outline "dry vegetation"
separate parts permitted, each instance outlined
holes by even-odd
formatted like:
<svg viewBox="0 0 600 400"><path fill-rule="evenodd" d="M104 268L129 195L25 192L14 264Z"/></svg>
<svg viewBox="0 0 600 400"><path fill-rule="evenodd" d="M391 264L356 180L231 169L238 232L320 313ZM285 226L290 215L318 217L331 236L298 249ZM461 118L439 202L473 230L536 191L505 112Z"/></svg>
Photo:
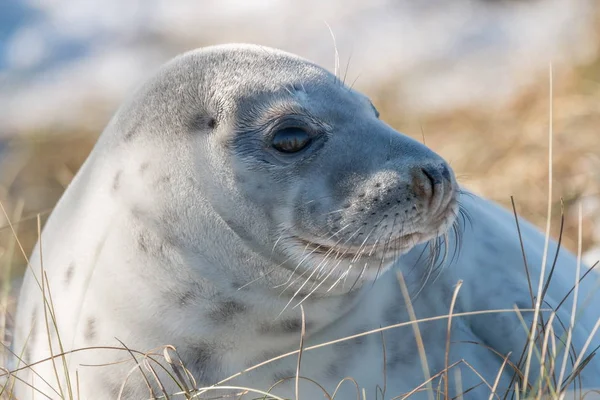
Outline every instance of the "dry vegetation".
<svg viewBox="0 0 600 400"><path fill-rule="evenodd" d="M520 214L542 227L546 220L548 168L548 77L540 76L539 81L507 105L493 110L471 109L455 110L442 115L404 115L393 94L384 89L370 93L383 118L396 128L422 141L450 161L460 180L465 186L508 207L513 195ZM553 235L557 237L560 218L560 198L564 200L566 218L563 244L572 250L576 248L578 221L575 205L587 196L600 198L600 60L568 71L556 71L554 78L554 186ZM29 253L37 237L37 213L44 220L91 149L99 132L64 132L55 129L14 139L10 144L9 157L0 162L0 200L11 217L25 252ZM11 281L22 274L26 259L14 244L13 235L0 212L0 305L9 327L11 320L12 299L7 296ZM594 245L593 224L600 220L600 210L583 215L583 251ZM0 335L5 321L0 319Z"/></svg>
<svg viewBox="0 0 600 400"><path fill-rule="evenodd" d="M404 116L395 109L388 108L385 91L375 98L385 119L397 128L425 142L450 162L462 184L479 194L510 207L510 197L514 196L519 213L540 227L544 225L546 217L548 170L548 79L542 75L537 83L505 107L492 110L472 109L458 110L442 115ZM553 180L553 235L557 237L560 218L560 199L564 201L566 218L563 242L568 249L576 250L578 220L575 205L586 196L600 198L600 71L600 60L595 63L566 72L554 71L554 86L553 129L554 133ZM593 212L583 215L583 250L589 249L594 243L592 231L600 216Z"/></svg>

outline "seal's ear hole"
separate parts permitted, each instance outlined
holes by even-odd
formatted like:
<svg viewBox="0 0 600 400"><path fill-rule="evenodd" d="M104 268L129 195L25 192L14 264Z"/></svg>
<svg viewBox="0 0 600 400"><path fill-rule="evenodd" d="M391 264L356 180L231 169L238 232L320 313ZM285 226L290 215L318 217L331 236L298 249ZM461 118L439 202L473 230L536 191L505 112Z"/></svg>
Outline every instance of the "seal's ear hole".
<svg viewBox="0 0 600 400"><path fill-rule="evenodd" d="M208 129L213 129L217 126L217 122L216 118L210 116L205 114L198 114L192 118L190 122L190 126L191 130L196 131L205 131Z"/></svg>

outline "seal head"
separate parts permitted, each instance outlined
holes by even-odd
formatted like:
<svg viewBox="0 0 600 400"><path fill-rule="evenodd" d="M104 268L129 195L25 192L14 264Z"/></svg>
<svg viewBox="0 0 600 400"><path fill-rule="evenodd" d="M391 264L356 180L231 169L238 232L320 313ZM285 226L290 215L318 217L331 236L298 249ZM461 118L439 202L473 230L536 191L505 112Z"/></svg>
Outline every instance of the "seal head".
<svg viewBox="0 0 600 400"><path fill-rule="evenodd" d="M233 238L282 269L328 277L332 284L341 278L370 279L415 245L439 236L450 226L457 212L458 185L448 164L426 146L396 131L379 119L378 112L368 98L346 86L329 72L296 56L255 46L220 46L186 54L167 65L159 76L132 105L120 113L115 131L124 134L128 146L151 143L158 146L177 140L183 148L176 151L180 155L189 153L194 165L177 172L178 176L187 175L185 182L192 182L181 208L188 208L195 203L210 214L188 221L194 226L190 236L215 234L207 219L222 220L235 234Z"/></svg>
<svg viewBox="0 0 600 400"><path fill-rule="evenodd" d="M361 315L352 320L349 311L359 303L372 310L386 307L362 302L359 289L415 246L442 235L454 221L458 206L458 186L449 165L429 148L385 125L369 98L348 87L325 69L288 53L251 45L224 45L192 51L170 61L119 109L49 218L42 235L44 250L43 276L48 276L46 292L52 292L52 303L59 316L51 333L44 329L44 306L35 275L41 273L41 255L35 249L20 297L15 349L28 348L27 362L52 358L49 340L63 349L97 348L65 355L71 377L80 363L110 366L99 370L79 370L78 385L88 398L115 397L122 380L136 368L122 362L122 353L98 349L126 345L142 352L169 344L175 347L199 384L210 384L297 346L300 326L299 308L288 307L294 299L305 302L307 335L329 335L345 319L343 332L356 332L368 321ZM41 363L35 372L46 379L51 394L69 377L56 377L51 363ZM128 397L143 396L147 386L139 374L127 381ZM273 375L267 370L257 380L270 386ZM315 357L314 371L327 372L327 365ZM382 320L374 314L370 325L380 326ZM323 358L335 357L327 350Z"/></svg>

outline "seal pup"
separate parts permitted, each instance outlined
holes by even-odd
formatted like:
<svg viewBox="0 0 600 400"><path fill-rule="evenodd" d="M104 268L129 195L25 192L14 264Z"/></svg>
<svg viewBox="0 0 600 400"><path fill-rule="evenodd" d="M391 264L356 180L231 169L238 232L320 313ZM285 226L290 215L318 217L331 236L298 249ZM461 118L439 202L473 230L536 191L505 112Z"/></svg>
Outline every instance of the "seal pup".
<svg viewBox="0 0 600 400"><path fill-rule="evenodd" d="M306 347L411 319L396 272L402 271L417 319L448 314L456 281L464 281L453 313L532 306L513 217L493 204L461 190L449 165L429 148L384 124L370 100L319 66L283 51L250 45L222 45L185 53L166 64L118 110L52 213L34 250L19 298L14 349L25 364L36 364L18 371L15 389L17 399L69 397L72 392L85 399L143 399L181 392L184 384L206 387L275 356L297 349L304 325ZM503 365L506 354L516 364L528 336L515 312L453 318L450 351L446 353L447 319L420 324L425 366L411 325L304 352L297 386L302 399L323 398L323 389L332 395L345 376L354 378L339 385L335 398L353 398L364 389L369 399L384 392L391 397L414 391L412 398L430 398L423 382L433 376L431 390L447 390L438 380L447 365L460 370L462 385L448 382L449 396L476 399L489 396L495 382L498 393L509 388L513 371ZM287 357L231 379L226 385L260 389L287 398L296 397L296 357ZM574 283L573 256L562 249L545 300L556 307ZM583 313L571 339L579 350L593 329L600 307L583 307L583 294L593 293L587 279L578 287ZM523 239L534 287L543 248L543 236L533 227L521 221ZM193 380L162 357L165 344L173 346ZM584 384L591 385L600 372L599 362L593 359L583 373ZM471 223L452 231L461 209L469 213ZM558 310L562 321L569 321L570 299ZM439 269L437 253L447 253L444 269ZM432 240L438 243L431 258L425 252ZM211 398L227 392L215 390L203 394ZM522 313L526 323L532 321L531 313ZM541 371L533 362L531 377Z"/></svg>

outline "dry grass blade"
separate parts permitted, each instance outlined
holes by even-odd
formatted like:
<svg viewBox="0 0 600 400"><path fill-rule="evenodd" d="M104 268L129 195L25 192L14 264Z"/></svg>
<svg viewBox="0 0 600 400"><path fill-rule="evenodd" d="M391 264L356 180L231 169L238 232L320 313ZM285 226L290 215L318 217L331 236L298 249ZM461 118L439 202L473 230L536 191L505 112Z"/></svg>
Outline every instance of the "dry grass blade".
<svg viewBox="0 0 600 400"><path fill-rule="evenodd" d="M503 372L508 360L510 354L511 353L507 354L499 370L497 375L493 386L489 397L489 400L493 400L493 399L496 394L497 389Z"/></svg>
<svg viewBox="0 0 600 400"><path fill-rule="evenodd" d="M261 394L265 399L274 400L289 400L272 394L262 390L245 387L237 386L210 386L208 387L197 388L197 393L193 394L193 398L198 398L202 392L203 393L211 391L226 390L230 391L233 390L237 390L241 392Z"/></svg>
<svg viewBox="0 0 600 400"><path fill-rule="evenodd" d="M2 290L0 293L0 342L2 346L2 351L0 351L0 360L5 363L8 359L11 355L14 359L15 354L11 351L9 347L5 345L4 341L7 337L7 319L9 307L9 295L11 287L12 262L16 243L16 239L13 234L8 241L8 245L6 249L0 248L0 267L3 271L2 278ZM7 392L12 392L15 383L15 379L6 379L0 391L0 397ZM14 219L18 219L23 211L23 202L19 200L14 213ZM21 357L18 357L19 363L21 362ZM30 339L28 334L27 340ZM23 354L25 349L23 349Z"/></svg>
<svg viewBox="0 0 600 400"><path fill-rule="evenodd" d="M304 348L304 352L309 351L354 339L389 330L413 325L418 323L438 321L447 319L450 315L440 315L442 316L429 317L420 319L413 321L408 321L390 325L352 335L307 347ZM249 367L220 381L214 385L209 387L213 387L220 385L256 369L273 362L279 360L298 354L298 350L285 353ZM484 310L455 313L453 314L453 318L460 317L489 314L508 313L514 313L515 309L497 309L493 310ZM520 312L533 312L536 310L530 309L521 309ZM120 348L115 348L121 350Z"/></svg>
<svg viewBox="0 0 600 400"><path fill-rule="evenodd" d="M540 369L540 376L537 394L538 398L542 396L543 388L542 382L551 374L551 370L549 371L546 370L546 357L548 350L549 338L553 335L554 331L553 332L552 324L556 315L555 313L552 313L547 321L548 329L546 328L541 350Z"/></svg>
<svg viewBox="0 0 600 400"><path fill-rule="evenodd" d="M50 326L48 318L48 314L50 306L48 304L48 297L46 294L46 290L47 280L43 278L46 276L44 268L43 260L43 256L41 234L41 228L39 218L38 219L38 242L40 258L40 275L42 279L42 304L44 304L44 317L48 342L48 347L50 354L50 358L54 372L57 382L61 398L65 399L65 396L62 388L60 376L56 365L55 358L53 352L52 340L52 336L50 332ZM54 328L56 329L56 325Z"/></svg>
<svg viewBox="0 0 600 400"><path fill-rule="evenodd" d="M58 327L58 324L56 320L54 305L50 289L48 292L48 301L47 301L50 305L50 312L49 312L52 322L54 331L56 332L56 335L61 355L62 354L61 358L63 365L63 371L64 369L66 383L70 399L74 398L73 397L72 388L69 371L68 364L65 353ZM46 287L50 288L49 287L49 281L45 270L43 278L46 283Z"/></svg>
<svg viewBox="0 0 600 400"><path fill-rule="evenodd" d="M299 350L297 364L295 380L295 392L296 400L300 400L299 393L299 381L301 362L304 344L306 324L305 318L305 314L303 306L300 306L301 312L301 333Z"/></svg>
<svg viewBox="0 0 600 400"><path fill-rule="evenodd" d="M498 351L486 344L468 340L463 340L465 341L459 341L455 343L471 344L482 347L488 350L498 356L498 358L503 360L505 359L505 355L504 355ZM522 374L519 370L518 366L509 360L507 360L507 365L508 365L516 371L520 378L522 378Z"/></svg>
<svg viewBox="0 0 600 400"><path fill-rule="evenodd" d="M163 355L166 361L171 367L177 378L178 383L180 388L184 393L187 400L191 399L190 393L191 389L196 386L195 382L188 382L190 376L189 372L185 368L177 351L173 346L168 345L164 347ZM173 351L177 357L177 365L169 353L169 350ZM187 379L185 379L182 373L181 369L184 369L185 374ZM191 383L191 388L187 384Z"/></svg>
<svg viewBox="0 0 600 400"><path fill-rule="evenodd" d="M1 200L0 202L0 208L2 211L7 221L10 228L12 234L21 252L21 253L25 259L27 264L29 264L29 259L25 250L18 238L18 236L14 226L12 223L10 218Z"/></svg>
<svg viewBox="0 0 600 400"><path fill-rule="evenodd" d="M455 398L452 399L461 400L463 399L463 391L462 386L463 388L461 370L459 369L454 369L454 374L455 386L457 394Z"/></svg>
<svg viewBox="0 0 600 400"><path fill-rule="evenodd" d="M382 396L382 400L385 399L386 391L387 393L387 354L386 349L385 336L383 332L381 332L382 348L382 360L383 366L382 364L383 384L383 388L381 388L378 384L376 388L380 391L376 393L376 397L377 399L377 394L380 392Z"/></svg>
<svg viewBox="0 0 600 400"><path fill-rule="evenodd" d="M48 208L50 209L43 210L36 213L34 215L30 215L26 217L21 217L17 219L13 219L12 226L12 227L16 227L25 222L31 221L36 219L40 216L44 216L48 215L52 212L53 208ZM7 229L11 229L11 224L6 224L8 225L0 226L0 232ZM17 203L16 209L20 208L19 207L19 203Z"/></svg>
<svg viewBox="0 0 600 400"><path fill-rule="evenodd" d="M80 387L79 374L77 369L75 373L76 375L76 385L77 399L81 399L80 391Z"/></svg>
<svg viewBox="0 0 600 400"><path fill-rule="evenodd" d="M1 371L5 372L6 375L12 378L21 382L32 389L32 393L36 393L42 396L51 400L53 400L53 398L49 396L45 393L40 390L30 383L19 377L15 376L13 376L10 372L3 368L0 368ZM9 394L9 395L8 399L12 400L12 394Z"/></svg>
<svg viewBox="0 0 600 400"><path fill-rule="evenodd" d="M9 393L12 393L14 387L16 376L12 376L14 372L24 369L29 369L34 374L45 384L53 390L56 395L60 395L58 391L34 369L33 370L32 365L26 365L20 369L19 367L23 361L23 356L27 345L31 336L31 329L25 341L24 347L20 354L18 355L11 350L8 346L3 343L1 344L5 351L9 352L11 356L17 359L17 369L14 371L9 371L4 368L0 368L0 370L4 373L0 375L0 377L5 378L6 376L6 381L5 385L6 387L10 382L11 388L9 389ZM0 396L5 392L6 388L5 386L2 391L0 391ZM8 379L12 377L14 379Z"/></svg>
<svg viewBox="0 0 600 400"><path fill-rule="evenodd" d="M492 393L492 395L499 398L497 394L493 393L493 388L485 378L471 365L465 360L463 358L462 362L478 376L484 385L485 385L489 388Z"/></svg>
<svg viewBox="0 0 600 400"><path fill-rule="evenodd" d="M579 211L579 219L580 223L579 230L579 242L577 258L576 271L575 278L574 295L569 328L567 335L567 342L566 347L569 348L571 344L572 337L572 333L575 326L575 322L577 307L579 288L581 265L581 227L582 209L580 204ZM563 362L559 376L558 382L562 382L566 370L567 352L565 352L565 356L563 358ZM574 365L574 370L576 367Z"/></svg>
<svg viewBox="0 0 600 400"><path fill-rule="evenodd" d="M425 380L428 382L427 385L428 396L430 400L434 400L433 389L431 385L430 378L431 376L429 368L423 340L417 323L412 324L412 325L419 354L421 361L422 368ZM408 312L410 320L413 322L417 321L417 320L406 284L401 272L399 270L396 275L399 282L401 291L405 301L406 308ZM449 319L451 319L451 314L449 314Z"/></svg>
<svg viewBox="0 0 600 400"><path fill-rule="evenodd" d="M445 354L445 369L446 373L444 375L444 392L447 399L449 395L449 387L448 368L449 362L450 344L451 334L452 314L454 310L456 299L463 282L462 280L459 280L455 288L451 302L447 327L446 341Z"/></svg>
<svg viewBox="0 0 600 400"><path fill-rule="evenodd" d="M574 364L574 370L578 370L581 368L579 368L583 363L584 358L583 358L592 340L600 327L600 319L599 319L594 326L592 330L580 352L580 354L576 360ZM596 351L597 351L597 347L592 354L587 357L592 357L594 356Z"/></svg>
<svg viewBox="0 0 600 400"><path fill-rule="evenodd" d="M578 280L578 284L579 283L589 275L593 270L600 265L600 264L597 260ZM558 311L571 294L575 288L575 286L573 286L562 299L556 307L554 311Z"/></svg>
<svg viewBox="0 0 600 400"><path fill-rule="evenodd" d="M552 195L553 171L552 167L553 153L553 92L552 63L549 66L549 124L548 141L549 145L548 150L549 157L548 166L548 191L547 214L544 247L542 255L542 260L537 294L534 308L534 312L531 331L529 336L527 357L526 357L524 377L525 385L526 389L528 381L536 331L539 315L539 310L541 307L543 285L546 267L550 237L550 233L552 210Z"/></svg>
<svg viewBox="0 0 600 400"><path fill-rule="evenodd" d="M462 397L466 394L470 392L483 385L484 383L482 382L478 384L473 386L466 390L461 392L458 397Z"/></svg>
<svg viewBox="0 0 600 400"><path fill-rule="evenodd" d="M115 338L127 351L133 359L136 365L135 365L141 374L145 383L146 383L148 389L152 396L152 397L156 397L156 394L155 394L152 386L142 368L142 367L135 356L134 352L125 345L120 339L116 338Z"/></svg>
<svg viewBox="0 0 600 400"><path fill-rule="evenodd" d="M155 370L150 363L148 359L149 358L144 358L142 361L144 368L150 372L159 386L159 388L163 394L164 398L168 400L170 398L164 386Z"/></svg>
<svg viewBox="0 0 600 400"><path fill-rule="evenodd" d="M535 297L533 291L526 254L521 231L520 226L518 214L516 208L515 202L513 196L510 197L511 200L512 208L515 221L521 250L524 263L525 271L527 279L528 287L530 295L532 307L536 306L535 305Z"/></svg>
<svg viewBox="0 0 600 400"><path fill-rule="evenodd" d="M14 253L14 249L16 242L13 237L8 243L6 250L0 248L0 260L3 260L4 256L6 256L6 262L4 267L0 267L2 274L0 281L2 284L2 289L0 292L0 340L3 340L6 336L6 319L8 315L9 297L11 282L11 274L12 270L11 266L12 256ZM13 220L18 220L23 212L24 203L22 200L17 202L14 213ZM4 264L0 262L0 266ZM2 357L1 352L0 357Z"/></svg>
<svg viewBox="0 0 600 400"><path fill-rule="evenodd" d="M349 382L353 383L355 388L356 388L357 400L360 400L360 395L361 391L359 386L357 382L354 378L350 377L345 377L337 384L335 389L331 397L332 400L335 399L335 398L339 391L343 383L348 382Z"/></svg>
<svg viewBox="0 0 600 400"><path fill-rule="evenodd" d="M557 263L562 243L564 228L565 217L564 212L564 201L561 197L560 203L561 207L561 212L560 225L558 239L557 244L557 248L554 259L543 290L542 295L542 302L544 299L546 293L548 289L554 273Z"/></svg>
<svg viewBox="0 0 600 400"><path fill-rule="evenodd" d="M316 381L312 379L305 377L300 376L299 379L301 379L309 382L313 384L321 390L326 400L333 400L333 397L329 394L325 388ZM291 376L289 377L285 377L274 383L266 392L271 393L273 389L284 382L289 381L287 380L295 379L295 376ZM344 379L340 382L343 383ZM338 387L340 384L339 382Z"/></svg>
<svg viewBox="0 0 600 400"><path fill-rule="evenodd" d="M390 400L397 400L401 399L403 400L408 398L419 391L428 390L426 386L430 386L432 381L436 378L441 376L445 373L445 369L435 374L415 388L409 392L395 397ZM464 362L464 360L460 360L455 362L448 367L450 369L455 367Z"/></svg>

